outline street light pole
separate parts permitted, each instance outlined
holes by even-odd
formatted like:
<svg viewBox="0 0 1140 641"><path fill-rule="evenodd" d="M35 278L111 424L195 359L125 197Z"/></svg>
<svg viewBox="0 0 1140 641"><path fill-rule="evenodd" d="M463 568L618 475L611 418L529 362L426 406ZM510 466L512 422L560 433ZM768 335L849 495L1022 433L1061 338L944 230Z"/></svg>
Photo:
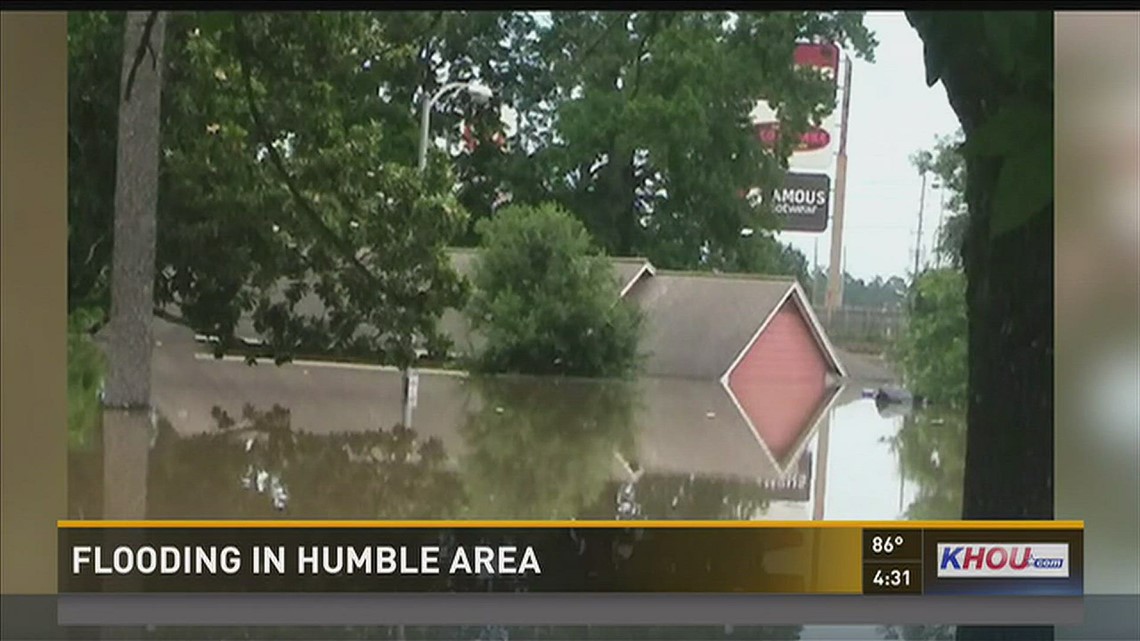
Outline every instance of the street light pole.
<svg viewBox="0 0 1140 641"><path fill-rule="evenodd" d="M478 83L461 81L446 84L439 88L435 93L425 97L422 103L419 147L418 152L418 168L421 172L426 169L427 155L430 133L430 122L432 110L437 102L448 94L461 90L466 90L471 97L481 103L485 103L491 98L492 94L490 89Z"/></svg>
<svg viewBox="0 0 1140 641"><path fill-rule="evenodd" d="M922 243L924 208L925 198L927 187L927 179L928 171L924 168L921 175L922 183L920 198L920 205L918 213L918 224L915 251L914 266L914 280L917 281L919 274L922 251Z"/></svg>
<svg viewBox="0 0 1140 641"><path fill-rule="evenodd" d="M461 81L445 84L433 94L425 94L421 108L421 117L417 164L418 172L424 172L427 165L427 156L430 134L430 123L433 107L445 96L456 91L465 90L477 103L484 104L492 97L491 90L485 86L477 83ZM402 405L403 427L411 428L419 378L413 368L407 367L402 370Z"/></svg>

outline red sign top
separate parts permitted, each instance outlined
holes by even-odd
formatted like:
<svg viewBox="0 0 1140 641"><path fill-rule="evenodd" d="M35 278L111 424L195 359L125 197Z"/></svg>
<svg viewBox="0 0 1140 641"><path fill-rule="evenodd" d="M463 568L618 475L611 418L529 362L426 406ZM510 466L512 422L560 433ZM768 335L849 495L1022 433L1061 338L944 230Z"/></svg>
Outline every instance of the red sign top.
<svg viewBox="0 0 1140 641"><path fill-rule="evenodd" d="M824 68L837 71L839 64L839 49L836 45L828 43L820 44L805 43L795 46L794 61L796 65Z"/></svg>

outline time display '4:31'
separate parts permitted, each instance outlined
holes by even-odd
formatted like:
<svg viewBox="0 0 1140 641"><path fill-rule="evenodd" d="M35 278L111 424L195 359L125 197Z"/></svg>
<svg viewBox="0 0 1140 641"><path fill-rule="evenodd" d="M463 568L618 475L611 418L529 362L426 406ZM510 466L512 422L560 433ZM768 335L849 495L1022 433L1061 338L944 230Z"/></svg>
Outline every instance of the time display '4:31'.
<svg viewBox="0 0 1140 641"><path fill-rule="evenodd" d="M911 569L887 568L880 568L875 570L872 580L872 582L879 587L890 587L905 588L910 586L912 581Z"/></svg>
<svg viewBox="0 0 1140 641"><path fill-rule="evenodd" d="M883 563L878 562L864 563L863 584L863 594L922 594L922 562Z"/></svg>

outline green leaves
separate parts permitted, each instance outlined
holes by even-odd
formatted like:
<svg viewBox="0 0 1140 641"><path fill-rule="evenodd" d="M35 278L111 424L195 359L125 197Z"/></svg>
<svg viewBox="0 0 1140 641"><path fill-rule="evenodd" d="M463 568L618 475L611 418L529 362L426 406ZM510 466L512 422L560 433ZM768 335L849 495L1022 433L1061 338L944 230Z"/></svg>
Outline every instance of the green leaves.
<svg viewBox="0 0 1140 641"><path fill-rule="evenodd" d="M518 163L503 161L503 154L473 155L459 160L469 181L465 195L476 216L487 217L496 189L511 192L519 203L557 202L581 220L598 243L612 255L645 255L663 267L694 268L702 261L702 247L709 245L731 252L740 241L741 227L759 227L763 222L737 192L766 185L779 171L780 158L759 146L748 115L761 95L781 105L790 131L805 128L821 101L828 102L827 87L809 74L797 72L791 61L796 39L824 38L851 45L857 55L870 53L875 43L858 12L752 12L690 11L673 13L556 11L548 28L534 28L533 38L519 38L516 56L537 71L528 84L510 90L527 97L522 116L540 124L527 131L529 150L516 149Z"/></svg>
<svg viewBox="0 0 1140 641"><path fill-rule="evenodd" d="M197 25L202 36L210 37L233 28L234 12L214 10L216 11L208 11L196 12Z"/></svg>
<svg viewBox="0 0 1140 641"><path fill-rule="evenodd" d="M899 359L906 381L914 393L922 395L933 402L953 406L963 406L966 400L967 378L967 353L966 278L961 271L954 269L941 269L927 272L919 276L911 294L911 301L906 327L898 345Z"/></svg>
<svg viewBox="0 0 1140 641"><path fill-rule="evenodd" d="M1022 11L987 11L982 13L983 37L993 54L993 58L1001 74L1008 76L1013 74L1020 65L1026 53L1026 45L1032 40L1036 26L1037 13Z"/></svg>
<svg viewBox="0 0 1140 641"><path fill-rule="evenodd" d="M632 372L637 363L640 316L633 307L614 303L619 300L617 285L608 260L598 254L584 226L557 205L547 204L536 207L510 206L479 225L484 244L476 264L473 295L467 313L473 328L486 335L486 342L477 358L482 369L491 372L618 377Z"/></svg>
<svg viewBox="0 0 1140 641"><path fill-rule="evenodd" d="M548 24L525 12L416 12L178 12L169 19L163 110L156 299L161 306L177 301L187 321L203 332L228 334L243 317L254 316L283 354L311 347L359 350L389 359L410 357L409 337L428 335L432 316L459 296L440 249L467 231L466 242L477 241L463 209L485 219L504 193L518 203L559 202L608 251L620 254L646 253L664 268L700 265L705 245L743 266L778 260L774 247L742 247L740 228L770 224L736 196L740 190L771 183L781 162L758 145L747 115L760 94L785 105L790 128L808 122L820 91L788 62L796 38L834 38L866 56L875 43L856 12L741 13L733 25L728 12L643 13L558 12ZM106 304L113 195L118 69L121 59L121 14L93 12L69 17L69 301L72 307ZM413 177L418 128L415 96L446 81L485 80L498 100L519 112L517 132L503 150L489 142L502 130L497 103L483 108L455 95L432 116L433 135L456 131L461 120L471 124L481 145L472 153L450 158L435 153L427 176ZM300 316L297 300L281 300L280 287L310 281L330 318ZM372 255L363 274L355 253Z"/></svg>
<svg viewBox="0 0 1140 641"><path fill-rule="evenodd" d="M988 224L991 238L998 238L1020 228L1037 215L1047 210L1052 198L1053 183L1052 144L1053 129L1051 72L1052 48L1052 20L1046 12L908 12L908 18L924 41L928 84L933 84L949 73L948 88L965 111L968 124L977 128L970 132L964 152L970 157L993 159L1001 163L994 190L983 189L989 196Z"/></svg>
<svg viewBox="0 0 1140 641"><path fill-rule="evenodd" d="M965 154L981 157L999 158L1001 162L998 179L991 201L990 232L992 238L998 238L1022 226L1034 216L1046 211L1053 198L1053 126L1051 109L1025 101L1017 101L1006 105L979 127L970 137L965 146Z"/></svg>
<svg viewBox="0 0 1140 641"><path fill-rule="evenodd" d="M1004 105L993 115L986 120L970 136L963 149L967 154L990 157L1011 155L1043 136L1051 138L1053 123L1052 109L1026 101L1014 101Z"/></svg>
<svg viewBox="0 0 1140 641"><path fill-rule="evenodd" d="M1039 140L1020 151L1006 157L1002 165L993 197L990 226L991 238L997 238L1017 229L1028 222L1035 216L1046 214L1054 196L1053 183L1053 145L1051 136L1043 140Z"/></svg>
<svg viewBox="0 0 1140 641"><path fill-rule="evenodd" d="M403 364L414 361L417 344L428 339L443 308L460 304L458 281L442 251L464 224L464 211L451 194L455 178L437 162L422 176L414 169L416 121L410 98L418 86L419 43L410 48L404 24L423 28L405 14L188 12L172 15L167 38L168 66L164 90L156 303L165 306L177 301L183 319L199 331L218 335L224 349L241 317L251 319L279 357L301 352L382 358ZM73 307L106 300L114 180L116 101L122 32L114 13L94 13L70 18L70 122L69 301ZM283 294L299 283L317 285L306 303ZM381 100L376 87L381 80L393 86L390 102Z"/></svg>
<svg viewBox="0 0 1140 641"><path fill-rule="evenodd" d="M67 349L67 375L68 425L69 447L82 448L91 444L92 438L97 432L102 413L102 406L99 394L105 369L104 355L94 341L92 334L103 321L103 315L98 309L82 308L69 313L68 320Z"/></svg>

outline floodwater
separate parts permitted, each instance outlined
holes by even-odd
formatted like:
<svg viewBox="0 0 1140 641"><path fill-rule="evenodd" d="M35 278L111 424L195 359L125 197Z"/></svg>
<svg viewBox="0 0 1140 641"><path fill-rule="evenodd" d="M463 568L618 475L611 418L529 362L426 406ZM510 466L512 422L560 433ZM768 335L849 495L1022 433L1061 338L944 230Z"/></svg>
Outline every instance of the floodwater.
<svg viewBox="0 0 1140 641"><path fill-rule="evenodd" d="M375 406L354 407L352 390L335 386L308 398L258 403L236 386L217 399L180 389L147 421L105 416L103 434L90 449L71 452L69 514L74 518L615 519L883 520L959 518L965 433L962 417L927 410L906 416L878 408L857 380L832 391L796 415L805 417L793 444L779 455L765 443L765 424L741 417L720 385L685 381L558 381L536 378L470 379L450 374L421 374L412 428L381 422L387 413L399 417L399 404L383 400L377 388ZM200 361L196 365L231 370L249 367L241 363ZM377 372L370 380L398 385L398 375ZM263 397L266 385L252 381L249 396Z"/></svg>
<svg viewBox="0 0 1140 641"><path fill-rule="evenodd" d="M419 374L412 427L401 428L399 373L379 369L300 362L280 367L204 357L166 343L156 350L154 393L156 411L150 416L105 414L102 429L89 448L70 452L69 516L84 519L255 518L436 519L627 519L874 520L958 518L960 511L965 434L963 417L928 411L906 415L878 407L864 392L883 383L853 380L817 395L768 390L764 397L796 399L802 406L783 406L746 417L720 383L677 380L581 381L518 377L483 379L442 372ZM827 627L592 627L521 629L474 627L446 631L393 628L319 631L323 638L368 638L555 639L778 639L827 638L835 632ZM867 628L868 638L947 638L950 629ZM303 638L290 631L276 630L274 638ZM148 639L181 632L159 630L146 634ZM196 629L194 637L212 638L208 630Z"/></svg>

